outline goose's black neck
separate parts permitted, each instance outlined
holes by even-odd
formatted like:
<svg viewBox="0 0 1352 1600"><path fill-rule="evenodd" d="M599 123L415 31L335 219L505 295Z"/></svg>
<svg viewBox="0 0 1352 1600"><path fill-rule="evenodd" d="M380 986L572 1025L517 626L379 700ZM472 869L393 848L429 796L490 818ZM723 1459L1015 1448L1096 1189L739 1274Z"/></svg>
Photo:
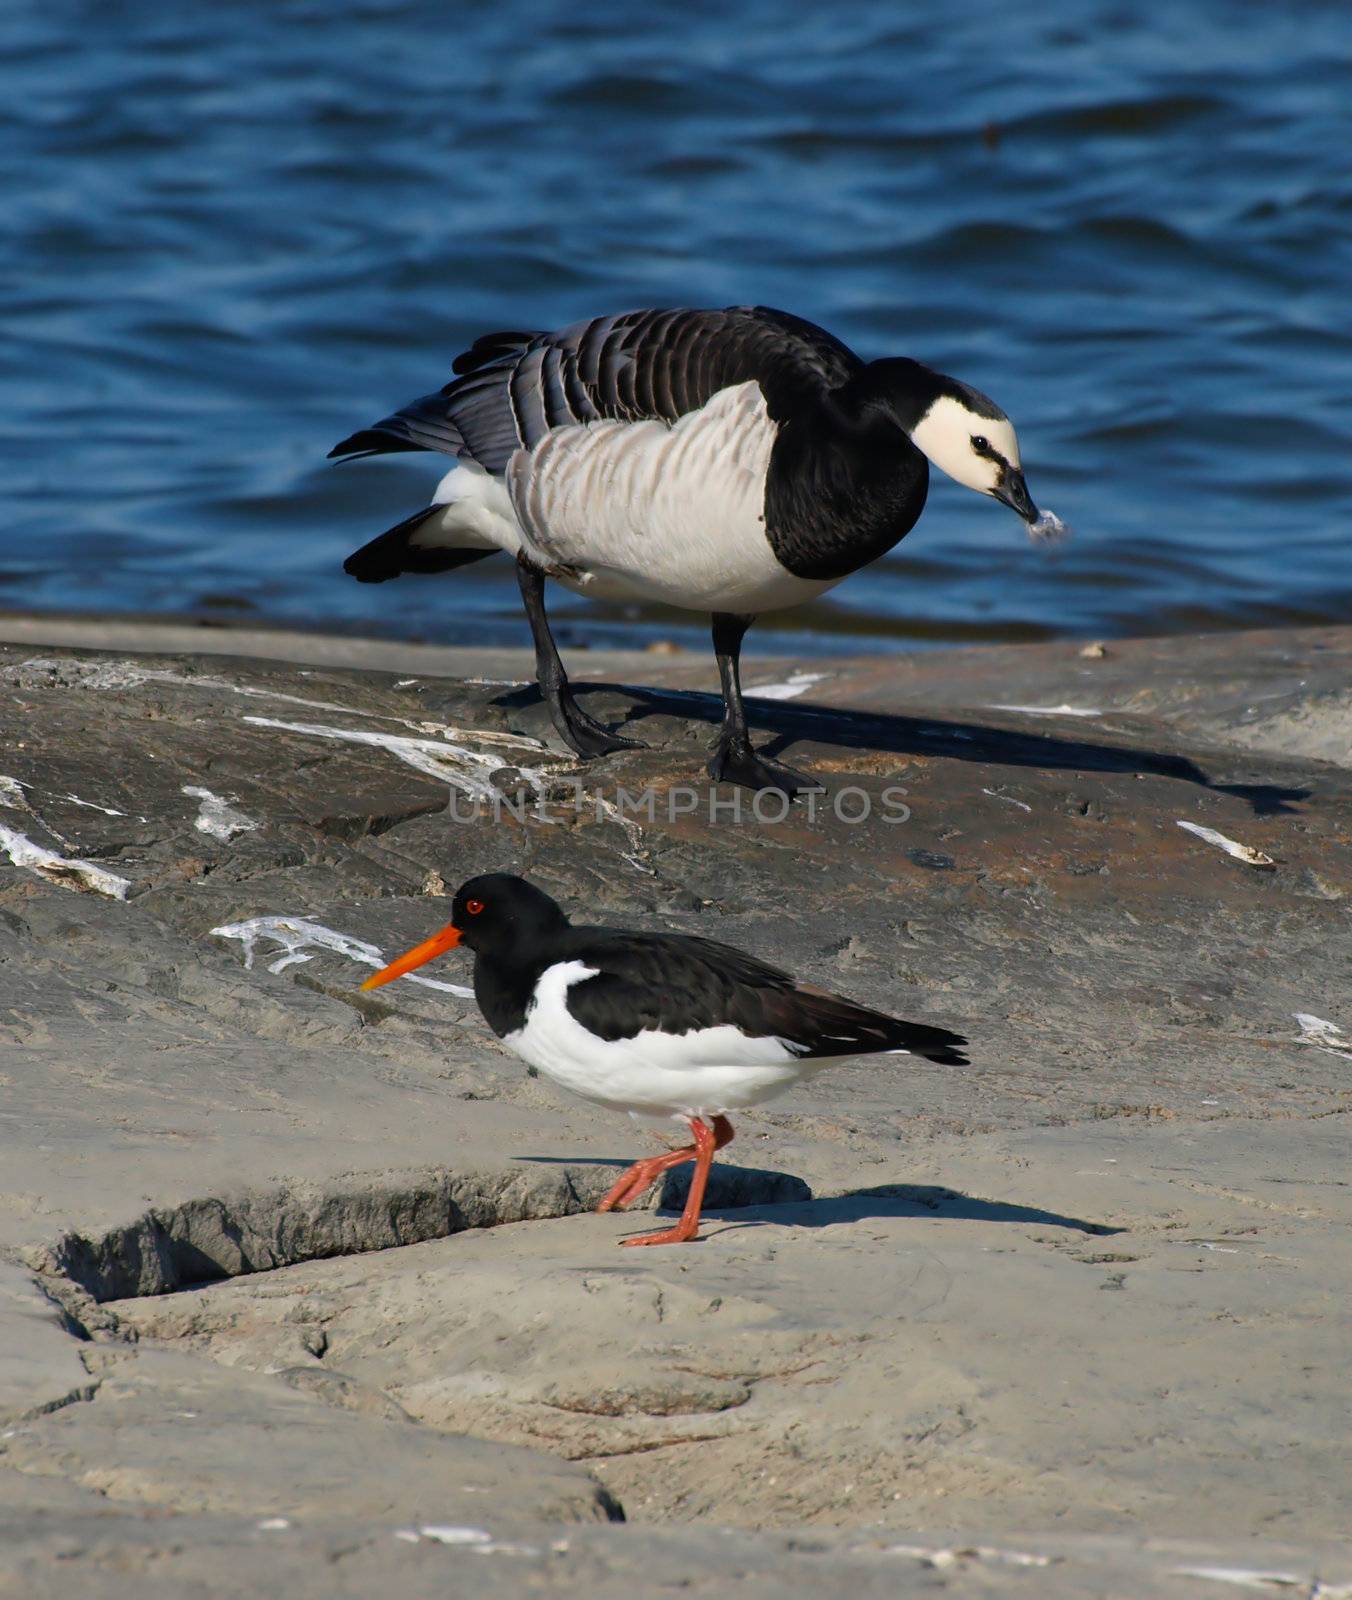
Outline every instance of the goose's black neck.
<svg viewBox="0 0 1352 1600"><path fill-rule="evenodd" d="M869 363L841 387L821 395L782 423L771 454L765 494L766 532L777 559L788 571L809 580L835 580L855 571L889 550L911 530L924 508L928 487L928 461L908 436L940 391L941 377L917 362L899 358Z"/></svg>

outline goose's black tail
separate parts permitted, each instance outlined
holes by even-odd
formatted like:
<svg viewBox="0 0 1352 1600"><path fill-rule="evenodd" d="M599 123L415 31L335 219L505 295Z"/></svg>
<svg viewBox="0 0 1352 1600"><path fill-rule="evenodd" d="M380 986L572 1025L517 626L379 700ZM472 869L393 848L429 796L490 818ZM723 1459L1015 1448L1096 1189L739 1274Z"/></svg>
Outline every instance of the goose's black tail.
<svg viewBox="0 0 1352 1600"><path fill-rule="evenodd" d="M379 583L409 573L427 574L445 572L497 554L497 549L477 547L447 547L415 543L417 533L428 519L444 510L443 506L433 505L424 508L383 533L347 558L344 564L344 572L362 582Z"/></svg>

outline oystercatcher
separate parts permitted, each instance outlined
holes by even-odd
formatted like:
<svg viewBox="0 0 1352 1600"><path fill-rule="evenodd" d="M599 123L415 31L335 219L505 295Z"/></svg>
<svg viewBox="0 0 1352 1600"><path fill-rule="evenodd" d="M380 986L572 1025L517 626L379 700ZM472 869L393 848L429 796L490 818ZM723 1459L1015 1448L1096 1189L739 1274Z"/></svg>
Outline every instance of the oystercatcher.
<svg viewBox="0 0 1352 1600"><path fill-rule="evenodd" d="M474 990L481 1011L498 1038L541 1073L587 1100L633 1115L689 1123L693 1144L631 1165L601 1201L598 1211L622 1208L646 1192L662 1172L693 1159L695 1168L683 1214L674 1228L625 1240L631 1246L686 1242L696 1237L711 1158L735 1136L726 1113L770 1099L831 1063L862 1054L913 1054L941 1064L968 1065L964 1037L940 1028L898 1020L812 986L732 947L700 937L573 925L552 897L518 876L490 873L465 882L454 897L451 923L362 983L367 990L405 974L462 942L475 953Z"/></svg>
<svg viewBox="0 0 1352 1600"><path fill-rule="evenodd" d="M452 363L455 380L338 443L331 458L428 449L458 458L428 504L350 556L344 570L364 583L449 570L504 550L512 555L535 646L538 682L559 733L577 755L588 758L640 743L602 727L576 704L546 618L543 595L547 575L583 595L660 603L710 613L724 700L724 720L708 769L716 780L794 793L820 784L752 750L742 703L738 661L745 631L758 614L810 600L893 547L913 527L925 504L931 460L957 481L1014 509L1038 539L1065 531L1058 519L1038 512L1027 490L1014 429L1005 414L980 391L908 358L864 362L830 333L798 317L761 306L718 310L642 310L594 319L554 332L501 332L484 336Z"/></svg>

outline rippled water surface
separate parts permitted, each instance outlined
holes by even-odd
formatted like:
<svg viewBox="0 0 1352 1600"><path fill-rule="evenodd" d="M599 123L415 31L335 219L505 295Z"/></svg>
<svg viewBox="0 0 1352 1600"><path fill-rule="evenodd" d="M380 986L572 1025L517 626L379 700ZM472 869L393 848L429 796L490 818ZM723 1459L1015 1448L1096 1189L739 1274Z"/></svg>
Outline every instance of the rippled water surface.
<svg viewBox="0 0 1352 1600"><path fill-rule="evenodd" d="M1053 556L1030 548L1012 515L943 481L904 546L812 608L767 620L760 637L838 650L873 641L1039 637L1348 618L1352 581L1352 9L1342 0L1009 3L812 5L752 0L664 7L528 0L459 4L285 0L224 5L98 4L8 6L0 20L0 302L9 331L0 358L0 606L247 614L461 641L525 639L507 562L369 588L341 575L344 555L425 500L440 458L326 465L334 440L447 378L452 356L484 329L553 325L637 304L775 303L824 323L866 355L910 353L987 389L1015 418L1033 493L1075 524L1077 539ZM566 638L650 639L633 614L555 594ZM661 619L662 632L695 639L701 618Z"/></svg>

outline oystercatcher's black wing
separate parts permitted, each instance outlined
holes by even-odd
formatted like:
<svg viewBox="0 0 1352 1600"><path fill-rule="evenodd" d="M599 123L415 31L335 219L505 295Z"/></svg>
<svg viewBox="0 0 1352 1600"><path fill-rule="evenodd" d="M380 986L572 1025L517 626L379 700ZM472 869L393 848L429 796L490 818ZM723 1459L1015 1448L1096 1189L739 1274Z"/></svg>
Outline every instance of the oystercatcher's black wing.
<svg viewBox="0 0 1352 1600"><path fill-rule="evenodd" d="M553 428L603 419L673 421L704 404L721 389L753 379L761 383L771 417L780 420L807 399L845 383L862 365L858 357L826 331L790 314L764 307L734 307L721 310L642 310L594 319L551 333L497 333L484 336L452 364L457 377L436 394L424 396L337 444L330 457L429 449L472 459L491 473L501 473L515 450L532 447Z"/></svg>
<svg viewBox="0 0 1352 1600"><path fill-rule="evenodd" d="M775 1038L803 1059L904 1050L942 1064L967 1065L965 1037L941 1028L899 1020L796 980L792 976L734 948L704 938L578 928L566 956L598 969L596 976L573 983L567 990L566 1006L577 1022L606 1040L629 1038L646 1028L677 1035L729 1024L752 1038Z"/></svg>

